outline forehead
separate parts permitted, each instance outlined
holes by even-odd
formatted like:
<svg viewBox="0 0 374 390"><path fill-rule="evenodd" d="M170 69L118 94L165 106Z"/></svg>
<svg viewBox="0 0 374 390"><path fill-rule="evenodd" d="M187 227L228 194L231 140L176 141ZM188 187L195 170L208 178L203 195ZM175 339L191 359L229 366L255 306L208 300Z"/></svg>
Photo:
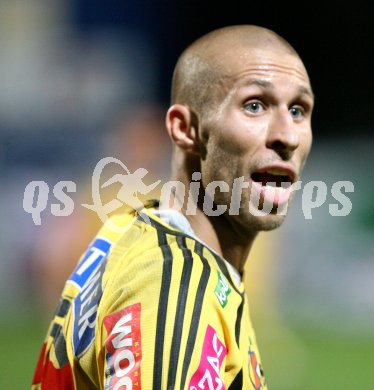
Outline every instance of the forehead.
<svg viewBox="0 0 374 390"><path fill-rule="evenodd" d="M259 80L259 84L265 86L280 79L291 85L294 85L308 93L313 97L307 72L302 62L298 56L280 49L269 50L271 49L251 48L253 49L232 50L231 53L226 53L221 63L223 78L227 87L232 88L239 88L243 85L245 86L250 80L254 79Z"/></svg>

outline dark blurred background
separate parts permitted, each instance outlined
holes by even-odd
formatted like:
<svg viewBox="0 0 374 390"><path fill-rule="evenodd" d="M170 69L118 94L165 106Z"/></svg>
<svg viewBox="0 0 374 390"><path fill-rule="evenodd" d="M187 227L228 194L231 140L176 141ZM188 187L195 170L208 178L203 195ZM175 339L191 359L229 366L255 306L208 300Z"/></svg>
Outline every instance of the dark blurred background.
<svg viewBox="0 0 374 390"><path fill-rule="evenodd" d="M324 181L329 189L324 205L313 211L313 218L306 220L302 209L300 193L282 230L261 237L249 262L246 275L253 319L270 389L374 389L374 381L371 366L374 356L374 205L373 169L374 165L373 92L373 14L369 10L369 2L279 2L274 1L188 2L140 0L136 1L60 0L0 0L0 237L0 389L21 389L29 387L37 357L64 280L100 225L100 220L80 203L91 203L91 176L96 163L104 156L118 157L133 171L140 166L148 169L152 177L167 179L170 148L163 126L163 116L168 104L172 70L181 51L196 38L213 29L232 24L255 24L270 28L288 40L300 54L309 72L316 98L315 114L313 119L314 147L303 180ZM42 226L35 226L31 216L24 211L22 202L26 185L33 180L44 180L50 188L47 208L41 214ZM78 191L70 194L75 204L74 212L65 218L52 215L50 205L57 202L52 193L53 186L60 180L75 181ZM355 191L347 195L352 201L352 212L344 217L332 217L327 206L335 202L330 192L332 184L339 180L352 181Z"/></svg>

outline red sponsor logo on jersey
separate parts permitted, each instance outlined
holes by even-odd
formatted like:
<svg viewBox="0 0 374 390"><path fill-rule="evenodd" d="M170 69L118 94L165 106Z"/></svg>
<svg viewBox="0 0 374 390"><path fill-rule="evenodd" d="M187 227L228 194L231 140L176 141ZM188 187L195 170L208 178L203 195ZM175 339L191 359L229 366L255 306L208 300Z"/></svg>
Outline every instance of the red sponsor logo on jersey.
<svg viewBox="0 0 374 390"><path fill-rule="evenodd" d="M104 324L108 333L108 336L105 342L105 346L107 351L106 358L107 367L105 373L105 389L127 390L132 389L141 389L140 374L140 368L142 356L141 343L140 320L141 305L138 303L125 308L104 318Z"/></svg>
<svg viewBox="0 0 374 390"><path fill-rule="evenodd" d="M249 357L249 374L251 382L255 390L261 390L262 386L262 379L261 381L262 375L261 368L257 358L256 354L253 350L249 349L248 353Z"/></svg>
<svg viewBox="0 0 374 390"><path fill-rule="evenodd" d="M220 376L220 370L223 361L227 353L227 349L223 343L219 339L216 332L212 327L208 325L205 336L202 351L199 367L192 377L189 384L189 390L196 390L200 389L213 390L225 390L226 388Z"/></svg>

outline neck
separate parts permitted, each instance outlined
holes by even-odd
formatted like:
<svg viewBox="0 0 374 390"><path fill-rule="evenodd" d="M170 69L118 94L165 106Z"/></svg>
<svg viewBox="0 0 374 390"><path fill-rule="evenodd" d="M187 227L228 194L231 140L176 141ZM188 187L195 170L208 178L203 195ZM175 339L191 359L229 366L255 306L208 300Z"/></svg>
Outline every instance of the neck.
<svg viewBox="0 0 374 390"><path fill-rule="evenodd" d="M226 260L230 262L238 271L241 275L243 272L244 266L256 237L256 234L244 236L235 225L228 220L224 215L213 217L208 217L199 207L197 210L196 215L188 215L185 213L185 209L182 208L182 212L190 222L191 226L198 238L224 258Z"/></svg>
<svg viewBox="0 0 374 390"><path fill-rule="evenodd" d="M179 199L175 193L171 195L170 203L162 206L168 208L177 205L181 207L180 210L188 220L194 232L199 239L229 262L242 274L245 263L249 255L252 246L258 232L249 233L247 229L242 229L239 224L233 219L229 218L224 214L217 216L209 216L204 213L202 202L204 198L202 192L198 198L196 212L188 212L187 204L189 195L183 199ZM179 170L178 174L172 179L182 182L185 186L187 195L190 187L192 174L187 174L185 170Z"/></svg>

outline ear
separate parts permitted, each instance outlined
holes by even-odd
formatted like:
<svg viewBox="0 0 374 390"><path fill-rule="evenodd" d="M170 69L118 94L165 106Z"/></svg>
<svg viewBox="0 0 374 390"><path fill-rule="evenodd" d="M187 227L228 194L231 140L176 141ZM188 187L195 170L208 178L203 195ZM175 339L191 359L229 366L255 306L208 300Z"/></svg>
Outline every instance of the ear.
<svg viewBox="0 0 374 390"><path fill-rule="evenodd" d="M174 104L169 109L166 115L166 124L167 130L174 144L188 153L198 154L197 118L191 111L189 107L181 104Z"/></svg>

